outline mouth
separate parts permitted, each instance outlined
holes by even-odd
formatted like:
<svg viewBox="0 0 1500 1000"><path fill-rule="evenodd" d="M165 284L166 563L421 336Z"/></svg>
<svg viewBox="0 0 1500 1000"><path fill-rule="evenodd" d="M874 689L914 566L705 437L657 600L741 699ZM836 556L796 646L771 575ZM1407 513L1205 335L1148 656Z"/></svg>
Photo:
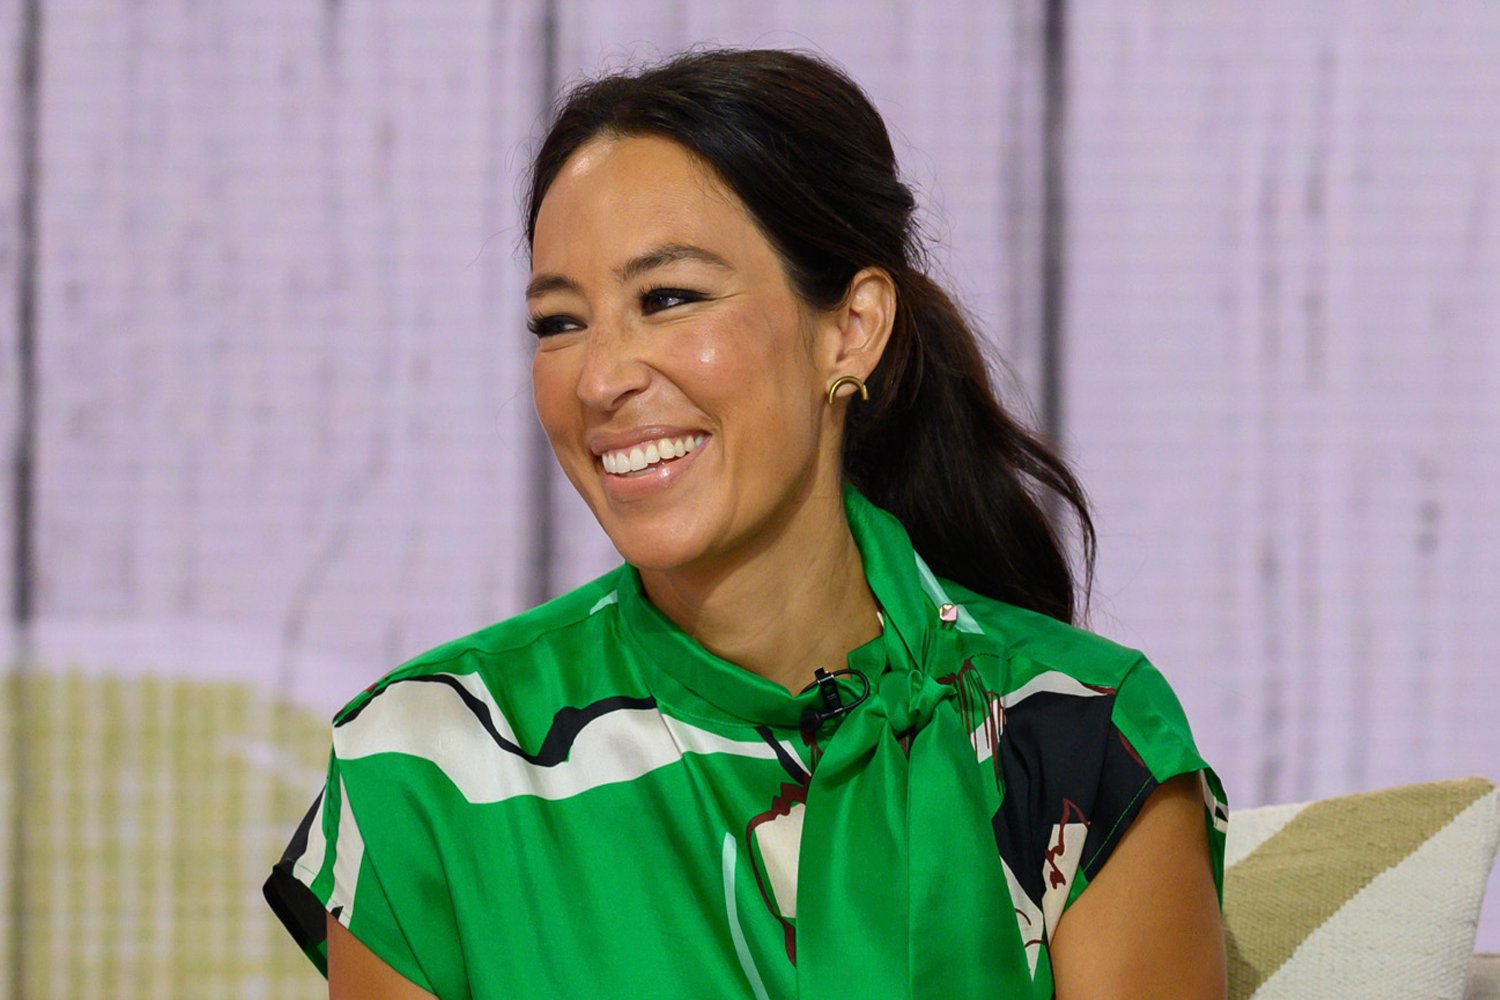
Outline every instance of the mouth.
<svg viewBox="0 0 1500 1000"><path fill-rule="evenodd" d="M643 477L664 466L679 460L693 453L708 439L708 435L697 433L674 437L665 437L642 442L629 447L604 452L599 458L604 471L608 475L627 479Z"/></svg>

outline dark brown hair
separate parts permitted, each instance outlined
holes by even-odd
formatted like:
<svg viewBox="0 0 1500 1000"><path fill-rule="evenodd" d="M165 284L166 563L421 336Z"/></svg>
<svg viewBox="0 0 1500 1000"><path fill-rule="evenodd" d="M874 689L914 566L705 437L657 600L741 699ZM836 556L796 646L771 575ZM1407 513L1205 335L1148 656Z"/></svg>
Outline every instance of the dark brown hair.
<svg viewBox="0 0 1500 1000"><path fill-rule="evenodd" d="M847 75L817 57L780 50L697 50L637 72L617 74L580 84L564 95L531 168L526 238L531 246L540 203L568 157L597 135L652 135L672 139L704 160L739 197L782 259L794 288L813 308L828 309L841 302L856 271L873 266L889 272L897 290L897 308L891 340L868 382L871 399L848 407L842 461L845 476L870 499L897 516L934 572L983 594L1072 623L1075 619L1075 585L1064 542L1044 507L1047 494L1059 499L1077 515L1083 547L1087 597L1096 540L1083 490L1050 445L1005 412L993 389L979 342L959 305L922 270L923 251L914 222L915 198L899 177L889 133L871 101Z"/></svg>

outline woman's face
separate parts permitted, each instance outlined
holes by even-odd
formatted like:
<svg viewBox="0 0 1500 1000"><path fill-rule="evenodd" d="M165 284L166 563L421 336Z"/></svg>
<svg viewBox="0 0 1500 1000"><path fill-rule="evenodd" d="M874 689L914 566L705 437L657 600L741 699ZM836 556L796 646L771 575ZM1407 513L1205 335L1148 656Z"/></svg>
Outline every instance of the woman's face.
<svg viewBox="0 0 1500 1000"><path fill-rule="evenodd" d="M544 197L536 222L528 306L537 338L532 377L537 411L559 463L624 558L644 571L707 568L756 551L777 538L816 491L839 490L836 429L822 396L832 377L819 366L817 323L791 288L779 259L736 196L686 150L665 138L633 137L592 139L569 159Z"/></svg>

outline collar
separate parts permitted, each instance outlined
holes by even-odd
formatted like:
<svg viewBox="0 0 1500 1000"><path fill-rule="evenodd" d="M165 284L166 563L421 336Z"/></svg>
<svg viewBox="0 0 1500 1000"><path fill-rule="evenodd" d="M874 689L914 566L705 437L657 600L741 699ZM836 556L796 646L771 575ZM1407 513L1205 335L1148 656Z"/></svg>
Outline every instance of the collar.
<svg viewBox="0 0 1500 1000"><path fill-rule="evenodd" d="M866 674L872 682L888 670L924 671L927 663L942 672L954 669L952 658L937 653L954 632L978 631L971 617L947 599L942 587L914 550L908 534L896 517L872 503L847 482L844 487L844 506L849 528L861 556L865 577L884 615L884 634L850 652L848 665ZM655 668L650 672L666 681L657 694L674 708L694 716L708 715L745 724L795 728L805 708L822 706L818 690L795 694L751 671L716 656L665 616L646 596L637 569L627 564L620 569L618 593L624 639ZM863 686L843 676L838 682L849 700L858 696Z"/></svg>

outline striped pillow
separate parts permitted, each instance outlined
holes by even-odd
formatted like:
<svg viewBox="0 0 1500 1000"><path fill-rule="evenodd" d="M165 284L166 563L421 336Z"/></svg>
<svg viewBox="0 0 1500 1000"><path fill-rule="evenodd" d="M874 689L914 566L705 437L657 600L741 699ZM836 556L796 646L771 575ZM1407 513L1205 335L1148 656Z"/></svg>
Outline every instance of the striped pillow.
<svg viewBox="0 0 1500 1000"><path fill-rule="evenodd" d="M1224 900L1232 998L1393 997L1461 997L1486 881L1500 835L1500 794L1489 780L1472 778L1401 787L1296 805L1273 806L1234 812L1229 825Z"/></svg>

